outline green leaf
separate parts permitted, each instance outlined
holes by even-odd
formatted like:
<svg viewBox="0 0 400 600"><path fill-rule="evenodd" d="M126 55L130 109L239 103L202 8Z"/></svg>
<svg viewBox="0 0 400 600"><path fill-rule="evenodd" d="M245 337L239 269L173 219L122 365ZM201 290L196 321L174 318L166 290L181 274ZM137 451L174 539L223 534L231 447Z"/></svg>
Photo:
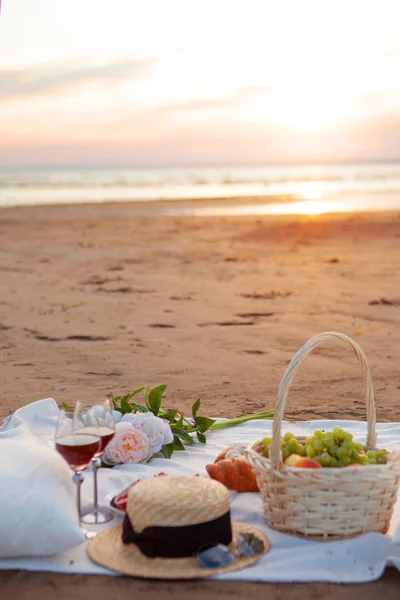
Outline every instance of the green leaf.
<svg viewBox="0 0 400 600"><path fill-rule="evenodd" d="M170 459L174 451L175 447L175 442L172 442L169 444L164 445L161 449L161 452L165 458Z"/></svg>
<svg viewBox="0 0 400 600"><path fill-rule="evenodd" d="M121 407L120 411L124 414L130 413L132 412L132 408L129 402L129 394L128 394L122 398L121 403Z"/></svg>
<svg viewBox="0 0 400 600"><path fill-rule="evenodd" d="M65 403L62 403L62 409L68 414L73 414L74 410L72 407Z"/></svg>
<svg viewBox="0 0 400 600"><path fill-rule="evenodd" d="M199 430L202 434L206 431L211 428L211 426L216 422L214 421L216 420L205 417L196 417L195 420L197 426L198 432Z"/></svg>
<svg viewBox="0 0 400 600"><path fill-rule="evenodd" d="M183 429L172 425L171 430L173 434L173 435L187 442L187 443L192 445L194 443L193 438Z"/></svg>
<svg viewBox="0 0 400 600"><path fill-rule="evenodd" d="M121 396L115 396L110 392L108 395L113 404L114 410L119 410L119 405L118 403L121 398Z"/></svg>
<svg viewBox="0 0 400 600"><path fill-rule="evenodd" d="M184 445L178 437L175 437L174 440L173 445L174 443L174 450L180 451L184 451L185 449Z"/></svg>
<svg viewBox="0 0 400 600"><path fill-rule="evenodd" d="M193 419L196 419L196 416L198 411L200 407L201 401L200 403L200 398L196 400L196 401L192 406L192 413Z"/></svg>
<svg viewBox="0 0 400 600"><path fill-rule="evenodd" d="M161 411L159 412L159 416L171 422L174 421L175 418L178 412L178 410L171 410L169 411Z"/></svg>
<svg viewBox="0 0 400 600"><path fill-rule="evenodd" d="M142 413L146 413L149 412L148 408L142 405L133 402L129 405L131 405L132 409L134 409L138 412Z"/></svg>
<svg viewBox="0 0 400 600"><path fill-rule="evenodd" d="M161 405L162 396L164 392L168 385L163 384L163 385L158 386L152 390L146 397L146 403L151 412L157 416L159 412Z"/></svg>
<svg viewBox="0 0 400 600"><path fill-rule="evenodd" d="M205 444L206 444L206 436L202 433L199 431L197 431L197 437L199 442Z"/></svg>
<svg viewBox="0 0 400 600"><path fill-rule="evenodd" d="M142 386L134 390L125 396L125 399L126 397L128 401L131 401L133 397L143 391L146 393L147 388L144 386Z"/></svg>
<svg viewBox="0 0 400 600"><path fill-rule="evenodd" d="M130 399L139 393L147 389L146 386L142 386L134 390L130 393Z"/></svg>
<svg viewBox="0 0 400 600"><path fill-rule="evenodd" d="M183 427L184 419L184 414L182 413L180 413L180 417L178 421L176 422L176 426L179 427Z"/></svg>

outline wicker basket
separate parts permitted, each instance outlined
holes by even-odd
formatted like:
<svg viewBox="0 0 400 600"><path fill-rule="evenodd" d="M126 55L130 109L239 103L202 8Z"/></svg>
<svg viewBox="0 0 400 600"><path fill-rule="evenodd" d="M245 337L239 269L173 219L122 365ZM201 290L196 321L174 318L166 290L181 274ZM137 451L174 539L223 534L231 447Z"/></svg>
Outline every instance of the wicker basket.
<svg viewBox="0 0 400 600"><path fill-rule="evenodd" d="M374 449L376 442L376 420L374 395L370 371L364 352L352 339L342 333L326 332L312 338L296 353L287 368L280 385L275 410L269 459L257 453L260 441L246 448L246 457L253 468L262 497L265 517L270 526L279 531L321 540L350 537L369 532L386 532L389 526L400 480L400 453L389 453L387 465L371 465L359 468L351 467L342 468L302 469L286 466L282 461L280 445L282 420L287 396L297 368L303 360L317 345L326 340L337 339L348 345L356 354L361 364L365 387L368 427L366 449Z"/></svg>

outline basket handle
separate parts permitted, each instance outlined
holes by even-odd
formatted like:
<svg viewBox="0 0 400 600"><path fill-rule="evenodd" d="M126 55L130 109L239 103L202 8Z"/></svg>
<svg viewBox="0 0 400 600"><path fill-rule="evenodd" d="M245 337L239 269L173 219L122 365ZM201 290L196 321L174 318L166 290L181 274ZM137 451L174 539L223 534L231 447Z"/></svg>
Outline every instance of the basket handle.
<svg viewBox="0 0 400 600"><path fill-rule="evenodd" d="M273 468L277 468L281 463L281 451L280 447L281 431L281 427L287 396L296 371L300 364L315 347L326 340L335 339L342 341L350 347L355 353L361 364L364 383L366 402L368 430L366 445L369 447L374 447L376 443L376 414L373 385L370 371L365 354L358 344L345 334L334 332L325 332L315 336L305 343L295 354L289 364L282 379L279 387L278 396L275 408L272 435L272 439L270 447L270 458Z"/></svg>

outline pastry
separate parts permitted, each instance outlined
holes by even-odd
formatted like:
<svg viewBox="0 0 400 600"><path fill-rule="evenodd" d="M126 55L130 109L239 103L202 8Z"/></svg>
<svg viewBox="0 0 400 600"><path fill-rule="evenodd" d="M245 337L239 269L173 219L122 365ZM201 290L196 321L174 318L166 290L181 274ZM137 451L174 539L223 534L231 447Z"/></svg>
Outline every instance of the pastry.
<svg viewBox="0 0 400 600"><path fill-rule="evenodd" d="M259 491L256 479L252 469L250 465L243 454L245 447L229 447L217 456L214 463L206 466L206 470L210 477L224 484L229 489L239 492L257 492Z"/></svg>

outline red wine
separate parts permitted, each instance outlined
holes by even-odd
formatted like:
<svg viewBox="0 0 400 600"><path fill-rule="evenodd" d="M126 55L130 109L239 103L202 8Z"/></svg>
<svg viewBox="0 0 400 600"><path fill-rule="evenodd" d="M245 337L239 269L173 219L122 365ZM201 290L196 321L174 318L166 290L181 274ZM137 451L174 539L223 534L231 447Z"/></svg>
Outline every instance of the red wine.
<svg viewBox="0 0 400 600"><path fill-rule="evenodd" d="M100 448L96 455L98 457L103 453L106 447L111 440L114 436L115 434L115 430L111 429L110 427L104 426L100 426L101 444Z"/></svg>
<svg viewBox="0 0 400 600"><path fill-rule="evenodd" d="M91 433L80 433L78 434L70 434L57 438L55 444L57 450L69 464L74 469L78 471L85 469L93 457L99 451L100 439Z"/></svg>

